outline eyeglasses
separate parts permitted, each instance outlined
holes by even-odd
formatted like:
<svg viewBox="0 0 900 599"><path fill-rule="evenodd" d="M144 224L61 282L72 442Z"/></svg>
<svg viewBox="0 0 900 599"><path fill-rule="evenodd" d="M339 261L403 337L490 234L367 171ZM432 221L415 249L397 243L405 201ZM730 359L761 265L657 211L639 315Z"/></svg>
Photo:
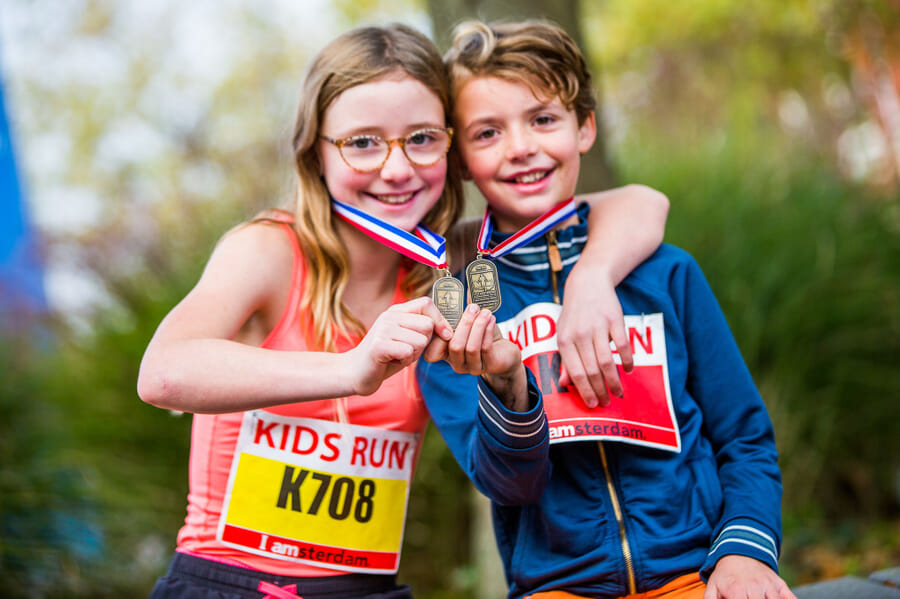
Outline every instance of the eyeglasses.
<svg viewBox="0 0 900 599"><path fill-rule="evenodd" d="M446 155L450 147L453 130L449 128L428 128L415 131L403 137L387 139L374 135L360 135L337 139L321 135L319 137L336 146L344 162L351 168L359 172L373 172L381 169L387 161L395 143L399 144L404 154L411 164L421 167L433 166Z"/></svg>

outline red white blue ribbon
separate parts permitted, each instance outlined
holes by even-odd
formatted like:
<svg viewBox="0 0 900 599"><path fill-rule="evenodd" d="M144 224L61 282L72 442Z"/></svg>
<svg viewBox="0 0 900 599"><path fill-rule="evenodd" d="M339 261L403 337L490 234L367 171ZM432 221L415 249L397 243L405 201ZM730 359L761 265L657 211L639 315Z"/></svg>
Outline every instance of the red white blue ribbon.
<svg viewBox="0 0 900 599"><path fill-rule="evenodd" d="M422 225L416 227L414 234L392 225L355 207L349 205L332 198L332 207L336 215L367 235L407 257L419 262L435 268L447 269L446 244L445 239Z"/></svg>
<svg viewBox="0 0 900 599"><path fill-rule="evenodd" d="M477 243L477 249L480 254L486 254L496 258L506 254L521 246L522 246L543 235L575 214L577 208L573 197L558 204L540 217L534 220L525 227L491 249L487 248L493 229L489 206L485 212Z"/></svg>

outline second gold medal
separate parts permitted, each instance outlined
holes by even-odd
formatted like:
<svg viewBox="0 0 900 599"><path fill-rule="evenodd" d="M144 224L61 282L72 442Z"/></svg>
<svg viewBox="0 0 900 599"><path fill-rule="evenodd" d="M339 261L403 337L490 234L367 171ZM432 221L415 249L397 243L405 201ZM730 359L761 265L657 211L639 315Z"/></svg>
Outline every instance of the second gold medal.
<svg viewBox="0 0 900 599"><path fill-rule="evenodd" d="M470 301L492 311L496 311L501 306L501 298L499 276L497 269L493 262L480 256L466 267L466 272Z"/></svg>

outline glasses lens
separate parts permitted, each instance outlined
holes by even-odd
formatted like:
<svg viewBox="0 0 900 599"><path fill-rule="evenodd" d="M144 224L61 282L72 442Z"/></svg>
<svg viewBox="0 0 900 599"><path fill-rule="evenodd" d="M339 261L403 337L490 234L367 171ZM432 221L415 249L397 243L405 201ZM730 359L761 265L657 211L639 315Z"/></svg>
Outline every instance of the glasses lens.
<svg viewBox="0 0 900 599"><path fill-rule="evenodd" d="M441 129L425 129L414 132L405 138L405 152L410 161L418 165L425 166L432 165L441 159L449 148L449 142L450 138L447 132Z"/></svg>
<svg viewBox="0 0 900 599"><path fill-rule="evenodd" d="M346 162L354 168L361 170L373 170L378 168L384 161L388 152L388 144L381 138L374 136L358 136L346 139L340 147L340 151Z"/></svg>

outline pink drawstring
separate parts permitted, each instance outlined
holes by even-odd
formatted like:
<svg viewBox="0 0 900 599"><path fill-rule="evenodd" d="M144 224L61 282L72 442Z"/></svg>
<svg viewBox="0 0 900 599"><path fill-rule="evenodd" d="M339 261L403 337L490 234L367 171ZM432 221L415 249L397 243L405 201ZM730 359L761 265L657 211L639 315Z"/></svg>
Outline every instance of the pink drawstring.
<svg viewBox="0 0 900 599"><path fill-rule="evenodd" d="M292 584L282 587L278 587L277 585L261 580L258 586L258 591L265 593L268 593L261 599L302 599L302 597L296 594L297 590L296 584Z"/></svg>

